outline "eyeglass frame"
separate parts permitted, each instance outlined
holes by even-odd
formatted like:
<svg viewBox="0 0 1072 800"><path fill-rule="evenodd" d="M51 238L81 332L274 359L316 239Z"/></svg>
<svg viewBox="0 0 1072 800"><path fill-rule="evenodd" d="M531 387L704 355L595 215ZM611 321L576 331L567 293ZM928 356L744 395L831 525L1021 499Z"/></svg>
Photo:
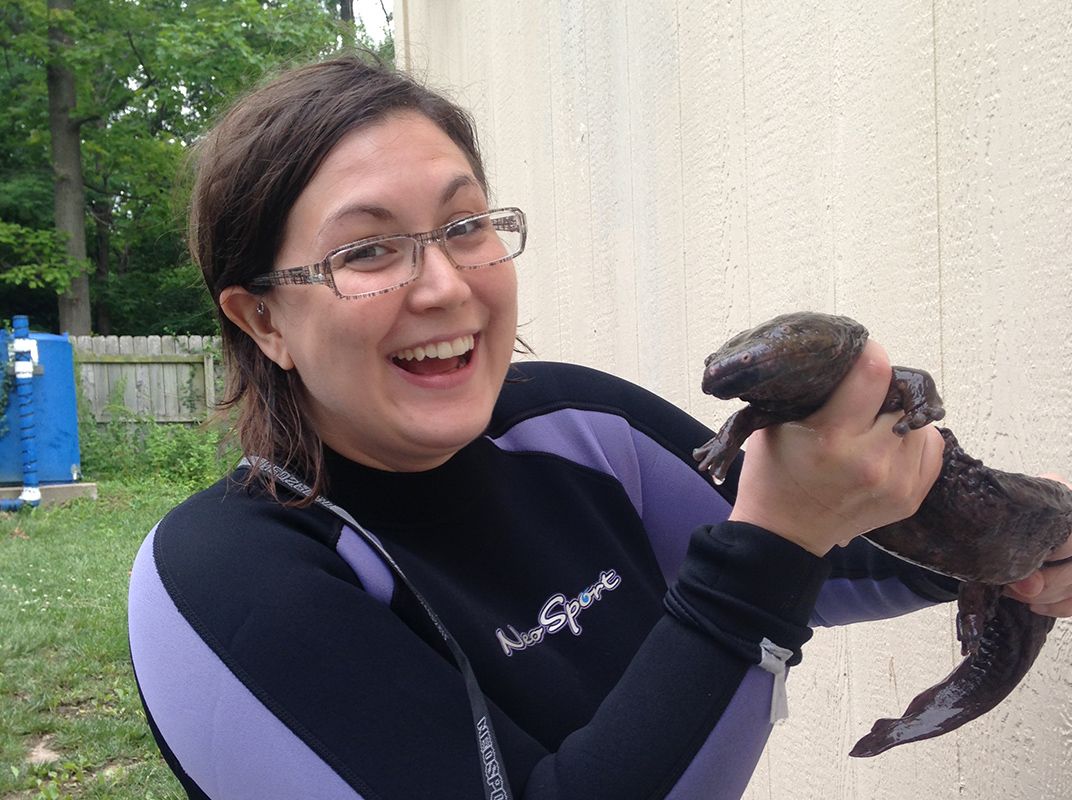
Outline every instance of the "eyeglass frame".
<svg viewBox="0 0 1072 800"><path fill-rule="evenodd" d="M384 234L357 240L332 249L318 262L302 266L274 270L255 277L246 284L246 289L267 291L273 287L284 285L328 285L338 298L345 300L363 299L385 294L410 284L420 276L423 263L423 251L426 246L437 244L453 267L459 270L469 270L482 269L512 260L523 252L527 241L527 225L525 213L518 207L502 207L459 218L428 232L404 234ZM342 294L337 288L330 265L331 259L341 252L358 247L366 247L383 241L401 238L413 239L417 244L413 256L414 261L412 275L404 281L389 287L359 294ZM508 255L480 265L466 266L457 263L446 244L446 231L454 227L481 218L491 216L503 212L511 212L516 215L517 232L520 236L520 244L516 251Z"/></svg>

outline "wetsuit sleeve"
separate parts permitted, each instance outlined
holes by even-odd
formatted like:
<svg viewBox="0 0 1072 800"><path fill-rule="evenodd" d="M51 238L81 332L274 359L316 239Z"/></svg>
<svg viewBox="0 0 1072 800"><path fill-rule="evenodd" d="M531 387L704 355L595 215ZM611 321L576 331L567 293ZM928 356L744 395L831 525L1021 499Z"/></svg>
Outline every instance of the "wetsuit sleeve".
<svg viewBox="0 0 1072 800"><path fill-rule="evenodd" d="M801 645L811 636L806 620L829 566L821 559L762 529L736 523L724 523L695 530L680 575L666 595L666 615L659 621L589 725L567 738L557 753L535 765L524 797L705 798L738 798L743 793L769 736L776 683L784 678L784 661L798 662ZM773 668L761 665L772 644L782 660Z"/></svg>
<svg viewBox="0 0 1072 800"><path fill-rule="evenodd" d="M831 565L831 574L817 600L811 625L827 627L857 622L891 618L937 604L956 600L959 581L912 564L889 554L861 537L857 537L846 548L836 547L826 556Z"/></svg>
<svg viewBox="0 0 1072 800"><path fill-rule="evenodd" d="M502 446L515 449L542 448L608 473L622 483L642 520L668 585L678 575L690 534L697 526L725 521L735 497L745 453L739 454L722 485L715 486L698 472L691 452L714 435L709 428L665 400L630 383L598 371L572 365L540 363L523 365L523 379L535 385L525 387L523 403L508 397L492 431ZM826 556L832 571L818 598L811 625L829 626L894 617L956 598L958 581L901 560L859 537L846 548L835 548Z"/></svg>
<svg viewBox="0 0 1072 800"><path fill-rule="evenodd" d="M416 635L376 595L375 580L364 587L335 548L345 530L317 509L298 512L238 497L221 489L169 514L146 540L134 565L130 594L130 642L134 668L148 716L163 752L192 798L279 800L295 798L472 798L482 796L480 760L462 679L454 665ZM591 720L550 753L491 704L492 715L515 796L535 800L590 797L639 798L737 797L743 790L770 731L770 701L775 675L757 666L765 637L795 651L807 636L806 617L827 570L825 562L764 532L721 525L698 530L687 563L694 564L673 608L664 613Z"/></svg>

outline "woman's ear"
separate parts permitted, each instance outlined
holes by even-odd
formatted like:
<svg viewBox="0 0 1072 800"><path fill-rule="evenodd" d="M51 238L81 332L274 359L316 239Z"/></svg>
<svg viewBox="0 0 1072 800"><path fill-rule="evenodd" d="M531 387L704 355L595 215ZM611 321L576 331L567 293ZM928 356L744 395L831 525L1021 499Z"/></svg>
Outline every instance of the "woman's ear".
<svg viewBox="0 0 1072 800"><path fill-rule="evenodd" d="M241 286L229 286L222 290L219 301L221 308L228 319L244 331L258 346L266 356L284 370L291 370L294 365L281 332L272 322L271 310L263 296L253 294Z"/></svg>

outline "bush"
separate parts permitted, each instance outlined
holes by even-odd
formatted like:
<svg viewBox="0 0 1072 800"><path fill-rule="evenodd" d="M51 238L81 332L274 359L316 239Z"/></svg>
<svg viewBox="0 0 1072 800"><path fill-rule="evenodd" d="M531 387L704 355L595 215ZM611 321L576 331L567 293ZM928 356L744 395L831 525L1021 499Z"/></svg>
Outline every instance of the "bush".
<svg viewBox="0 0 1072 800"><path fill-rule="evenodd" d="M168 481L188 491L193 491L210 485L231 470L240 457L239 451L230 444L219 428L206 425L195 426L173 423L160 423L130 414L118 414L113 409L113 421L103 424L84 419L80 421L80 435L83 474L88 479L143 480L147 478Z"/></svg>
<svg viewBox="0 0 1072 800"><path fill-rule="evenodd" d="M221 437L219 429L171 425L151 424L145 430L145 450L149 465L155 474L166 476L192 490L204 487L214 482L232 469L240 454L231 451Z"/></svg>

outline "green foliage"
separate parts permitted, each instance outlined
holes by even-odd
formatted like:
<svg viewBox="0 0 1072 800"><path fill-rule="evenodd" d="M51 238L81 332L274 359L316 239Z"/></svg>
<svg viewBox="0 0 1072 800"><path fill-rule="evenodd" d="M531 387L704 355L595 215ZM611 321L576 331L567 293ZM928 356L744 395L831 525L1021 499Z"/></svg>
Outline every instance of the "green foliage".
<svg viewBox="0 0 1072 800"><path fill-rule="evenodd" d="M238 459L238 454L227 450L224 446L218 431L210 429L205 430L181 425L167 426L156 424L146 427L145 451L150 471L191 489L203 488L216 480L232 468Z"/></svg>
<svg viewBox="0 0 1072 800"><path fill-rule="evenodd" d="M213 420L197 425L178 423L158 423L148 416L135 413L122 404L124 387L120 384L115 389L106 408L109 422L97 423L88 399L79 394L77 408L82 472L86 480L112 480L135 481L149 475L186 493L204 488L232 470L242 454L225 429L222 421Z"/></svg>
<svg viewBox="0 0 1072 800"><path fill-rule="evenodd" d="M95 281L93 287L98 300L108 306L114 331L142 331L144 335L217 334L217 325L215 307L202 281L197 267L186 259L167 270L144 270L123 274L112 273Z"/></svg>
<svg viewBox="0 0 1072 800"><path fill-rule="evenodd" d="M5 320L0 327L3 334L0 338L0 438L6 437L10 430L10 422L11 416L7 413L13 398L15 387L14 364L14 352L8 350L7 345L13 338L10 321Z"/></svg>
<svg viewBox="0 0 1072 800"><path fill-rule="evenodd" d="M371 46L361 27L345 32L336 17L337 3L320 0L99 0L77 3L77 13L49 13L43 0L6 0L0 7L0 236L0 317L32 312L35 325L56 328L55 312L42 309L43 302L65 288L75 270L86 265L68 263L54 234L46 73L49 27L61 28L72 41L63 58L75 75L87 209L87 250L91 255L92 299L98 321L107 318L112 331L133 335L180 333L213 334L217 328L210 304L183 245L183 197L173 189L187 147L237 94L280 65L326 56L353 40L357 46ZM394 52L389 42L381 53Z"/></svg>
<svg viewBox="0 0 1072 800"><path fill-rule="evenodd" d="M86 264L69 258L66 254L61 236L53 229L36 229L0 220L0 283L16 286L22 285L32 289L48 288L57 294L66 291L75 276L86 269Z"/></svg>
<svg viewBox="0 0 1072 800"><path fill-rule="evenodd" d="M12 765L11 770L17 782L21 782L36 794L30 795L35 800L73 800L73 795L66 791L67 787L80 784L86 779L86 764L73 761L67 761L60 763L32 764L24 771Z"/></svg>
<svg viewBox="0 0 1072 800"><path fill-rule="evenodd" d="M101 425L84 417L80 418L79 431L83 473L88 480L130 480L149 475L189 492L205 488L231 470L241 456L218 427L188 425L173 423L157 423L150 419L133 415L123 407L111 406L112 421Z"/></svg>

